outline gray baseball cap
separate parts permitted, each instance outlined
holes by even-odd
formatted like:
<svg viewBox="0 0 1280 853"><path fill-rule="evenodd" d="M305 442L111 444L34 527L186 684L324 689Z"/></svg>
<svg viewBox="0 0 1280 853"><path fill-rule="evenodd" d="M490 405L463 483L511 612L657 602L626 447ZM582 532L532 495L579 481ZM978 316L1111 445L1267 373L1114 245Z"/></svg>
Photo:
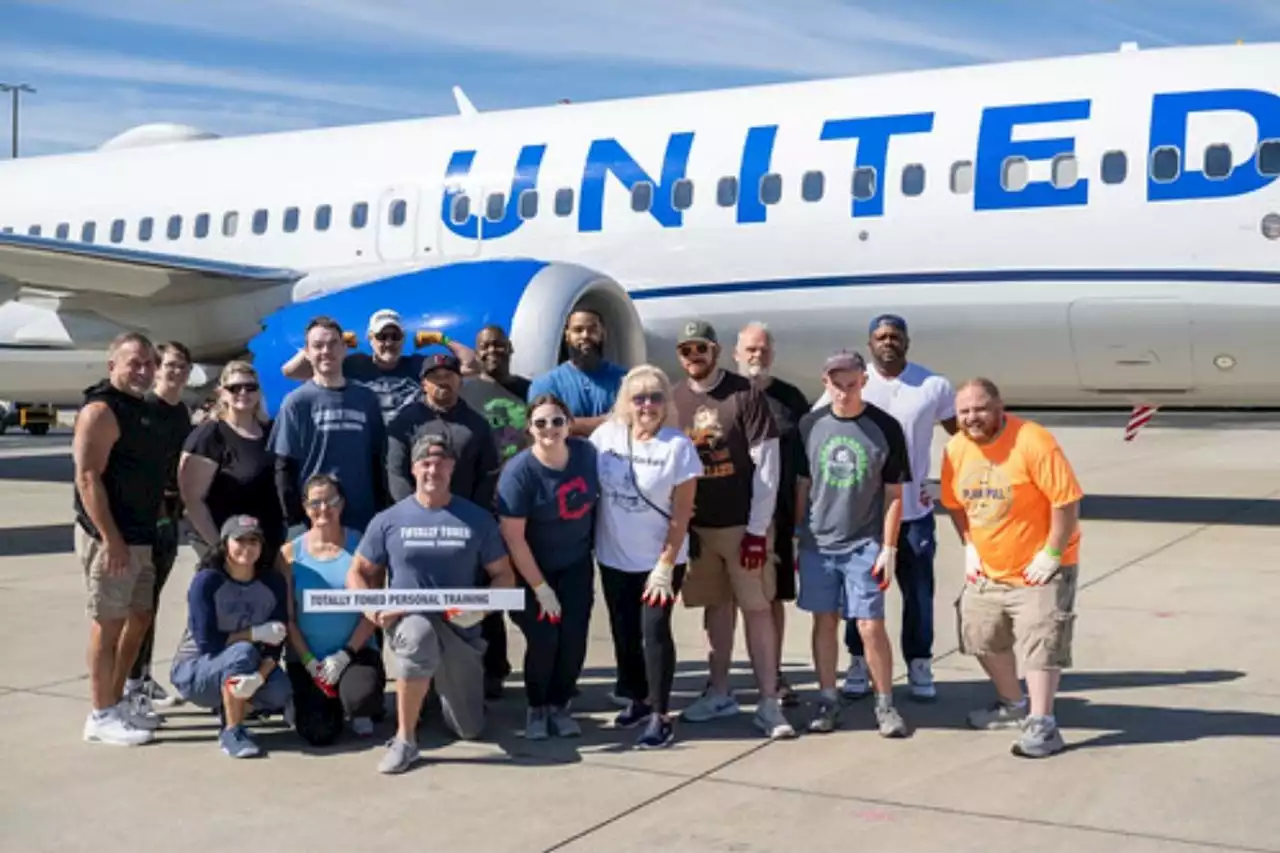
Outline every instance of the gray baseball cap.
<svg viewBox="0 0 1280 853"><path fill-rule="evenodd" d="M439 433L428 433L421 436L414 441L411 452L411 464L434 455L439 455L456 460L456 454L447 436Z"/></svg>
<svg viewBox="0 0 1280 853"><path fill-rule="evenodd" d="M220 534L223 542L232 539L238 539L252 536L264 541L264 534L259 520L253 516L241 514L229 517L222 526Z"/></svg>
<svg viewBox="0 0 1280 853"><path fill-rule="evenodd" d="M861 354L855 351L842 350L831 354L824 363L823 370L823 375L842 370L865 371L866 367L865 361Z"/></svg>

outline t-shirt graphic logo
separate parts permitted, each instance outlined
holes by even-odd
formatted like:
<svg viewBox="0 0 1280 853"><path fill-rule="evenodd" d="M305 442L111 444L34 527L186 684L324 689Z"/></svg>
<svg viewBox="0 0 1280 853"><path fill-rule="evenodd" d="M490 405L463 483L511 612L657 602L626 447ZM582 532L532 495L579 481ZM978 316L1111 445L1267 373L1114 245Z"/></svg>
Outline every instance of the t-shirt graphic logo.
<svg viewBox="0 0 1280 853"><path fill-rule="evenodd" d="M730 452L724 445L725 430L720 419L720 412L716 409L704 406L696 410L688 435L697 449L704 466L703 479L733 476L734 468Z"/></svg>
<svg viewBox="0 0 1280 853"><path fill-rule="evenodd" d="M964 504L970 525L979 528L993 527L1001 522L1009 512L1013 499L1013 488L1008 478L1000 468L992 465L977 464L968 466L961 472L956 485L959 500Z"/></svg>
<svg viewBox="0 0 1280 853"><path fill-rule="evenodd" d="M484 414L494 432L500 455L503 460L515 455L520 450L521 431L525 428L526 418L526 407L507 398L494 398L484 403Z"/></svg>
<svg viewBox="0 0 1280 853"><path fill-rule="evenodd" d="M858 485L866 475L868 463L867 454L862 445L852 438L837 435L830 438L822 447L820 453L820 464L825 484L837 488L846 488Z"/></svg>
<svg viewBox="0 0 1280 853"><path fill-rule="evenodd" d="M579 520L591 510L592 502L588 498L589 492L588 485L584 477L577 476L560 484L557 490L557 497L560 520Z"/></svg>

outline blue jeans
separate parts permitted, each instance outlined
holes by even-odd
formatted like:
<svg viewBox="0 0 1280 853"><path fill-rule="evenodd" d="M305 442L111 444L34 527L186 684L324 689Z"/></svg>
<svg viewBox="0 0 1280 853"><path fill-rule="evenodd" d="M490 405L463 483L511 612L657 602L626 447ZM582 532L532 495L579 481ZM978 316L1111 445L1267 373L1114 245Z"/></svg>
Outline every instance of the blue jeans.
<svg viewBox="0 0 1280 853"><path fill-rule="evenodd" d="M253 643L242 641L233 644L217 655L207 655L175 662L169 677L173 685L186 700L199 707L217 709L222 707L222 683L234 675L247 675L257 671L262 663L262 654ZM292 692L290 680L282 667L277 665L248 702L255 711L278 712L283 711Z"/></svg>
<svg viewBox="0 0 1280 853"><path fill-rule="evenodd" d="M812 613L837 613L849 620L879 620L884 618L884 595L871 573L881 545L873 539L866 539L849 552L824 552L802 547L798 556L799 573L798 609Z"/></svg>
<svg viewBox="0 0 1280 853"><path fill-rule="evenodd" d="M902 522L899 536L895 575L903 600L903 617L901 629L901 647L904 661L931 657L934 636L933 607L935 588L934 559L936 552L936 523L932 513L918 519ZM855 622L851 620L846 623L845 644L852 656L864 656L864 647Z"/></svg>

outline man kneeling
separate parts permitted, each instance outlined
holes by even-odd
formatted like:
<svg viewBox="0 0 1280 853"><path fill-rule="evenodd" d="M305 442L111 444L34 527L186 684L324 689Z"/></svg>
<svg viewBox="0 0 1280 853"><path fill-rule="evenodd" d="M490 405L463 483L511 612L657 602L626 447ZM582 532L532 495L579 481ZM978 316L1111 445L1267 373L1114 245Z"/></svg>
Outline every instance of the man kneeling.
<svg viewBox="0 0 1280 853"><path fill-rule="evenodd" d="M416 491L373 518L360 544L348 578L348 586L358 589L447 589L474 588L483 568L493 588L514 588L514 576L497 523L490 512L449 492L456 456L446 437L427 433L416 441L410 453ZM461 739L475 739L485 725L483 654L486 647L479 631L484 611L443 614L381 611L371 616L385 630L396 679L398 730L378 768L381 773L399 773L409 768L418 757L416 730L423 702L434 682L446 722Z"/></svg>

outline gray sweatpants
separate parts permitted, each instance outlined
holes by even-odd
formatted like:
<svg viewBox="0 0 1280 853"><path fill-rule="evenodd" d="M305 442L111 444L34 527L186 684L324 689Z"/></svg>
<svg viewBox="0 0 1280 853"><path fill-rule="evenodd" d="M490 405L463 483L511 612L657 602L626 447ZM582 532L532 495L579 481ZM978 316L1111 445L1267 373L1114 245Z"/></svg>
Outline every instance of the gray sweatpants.
<svg viewBox="0 0 1280 853"><path fill-rule="evenodd" d="M485 724L484 677L484 641L477 636L474 640L465 636L436 613L412 613L404 616L386 632L388 645L393 657L392 675L407 680L432 679L432 685L440 699L444 718L449 727L462 739L473 739L479 736Z"/></svg>

